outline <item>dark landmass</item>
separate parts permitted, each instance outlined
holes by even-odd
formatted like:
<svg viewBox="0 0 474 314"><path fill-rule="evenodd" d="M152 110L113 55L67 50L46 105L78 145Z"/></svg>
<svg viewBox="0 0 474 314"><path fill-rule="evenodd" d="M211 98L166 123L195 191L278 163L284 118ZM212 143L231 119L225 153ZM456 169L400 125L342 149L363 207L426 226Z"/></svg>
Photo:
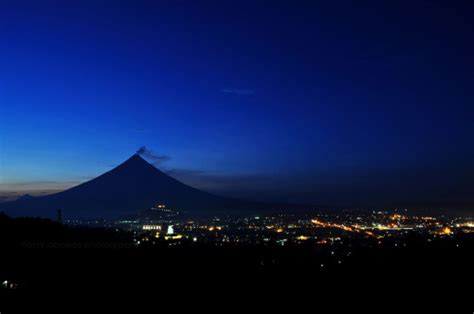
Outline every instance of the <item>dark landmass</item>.
<svg viewBox="0 0 474 314"><path fill-rule="evenodd" d="M293 210L307 209L307 206L286 204L276 204L247 201L218 196L196 189L180 182L162 172L147 162L136 153L125 162L108 172L94 179L59 193L33 198L23 198L13 202L9 202L0 204L0 210L14 216L55 217L57 210L61 209L65 218L114 218L118 216L129 215L151 207L157 203L162 203L181 212L196 216L220 213L229 213L236 212L243 213L294 209Z"/></svg>
<svg viewBox="0 0 474 314"><path fill-rule="evenodd" d="M331 252L335 248L308 243L300 244L290 242L283 247L275 243L259 244L225 244L182 242L174 247L165 241L152 245L135 246L132 233L109 229L73 228L45 219L20 218L14 219L1 214L0 219L0 247L2 259L0 279L15 283L14 289L0 289L0 298L6 301L1 305L18 307L27 306L17 300L48 300L46 308L61 306L55 300L73 302L80 296L82 302L92 303L94 299L115 303L122 298L126 300L149 298L163 301L172 296L189 300L193 297L231 299L244 301L253 296L262 301L266 293L282 293L286 296L301 297L300 301L325 302L328 295L338 299L355 295L369 299L385 296L397 297L398 303L428 295L432 298L441 297L429 302L448 303L455 307L470 302L470 289L464 285L473 281L472 267L473 263L474 234L461 234L454 237L441 238L428 242L421 234L409 233L397 239L388 239L381 245L375 246L369 241L356 238L345 239L345 247L350 248L351 254L340 265ZM393 247L394 240L403 242L405 246Z"/></svg>

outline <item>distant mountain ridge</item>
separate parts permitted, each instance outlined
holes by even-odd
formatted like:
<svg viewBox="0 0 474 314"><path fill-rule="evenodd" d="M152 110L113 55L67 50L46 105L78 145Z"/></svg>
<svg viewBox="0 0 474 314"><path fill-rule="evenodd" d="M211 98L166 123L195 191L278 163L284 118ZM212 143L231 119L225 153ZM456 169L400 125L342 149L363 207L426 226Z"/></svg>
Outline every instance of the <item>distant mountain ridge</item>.
<svg viewBox="0 0 474 314"><path fill-rule="evenodd" d="M22 201L20 200L27 200L35 198L32 195L28 194L24 194L20 196L15 200L19 201L18 200Z"/></svg>
<svg viewBox="0 0 474 314"><path fill-rule="evenodd" d="M32 198L26 198L15 201L0 204L0 211L4 211L13 216L30 216L55 217L57 210L61 209L65 218L112 218L123 215L128 215L149 208L157 203L165 203L167 207L194 214L222 213L240 211L266 210L278 207L287 207L291 205L280 205L246 201L217 196L191 187L167 175L150 164L139 155L135 154L119 166L91 180L61 192L44 196Z"/></svg>

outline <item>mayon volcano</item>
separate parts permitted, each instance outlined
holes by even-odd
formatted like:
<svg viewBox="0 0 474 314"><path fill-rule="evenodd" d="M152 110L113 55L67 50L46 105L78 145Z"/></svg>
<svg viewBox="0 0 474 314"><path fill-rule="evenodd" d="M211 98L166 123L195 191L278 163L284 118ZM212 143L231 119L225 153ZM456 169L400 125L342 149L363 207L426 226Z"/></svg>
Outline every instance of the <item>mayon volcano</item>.
<svg viewBox="0 0 474 314"><path fill-rule="evenodd" d="M145 210L158 203L162 203L171 208L193 215L227 213L244 211L249 212L269 209L282 206L247 201L218 196L196 189L177 180L164 173L146 161L139 154L135 154L115 168L91 180L61 192L40 197L22 199L11 202L0 204L0 210L12 216L28 216L55 217L57 210L61 209L65 218L112 218L124 215L134 214L141 210Z"/></svg>

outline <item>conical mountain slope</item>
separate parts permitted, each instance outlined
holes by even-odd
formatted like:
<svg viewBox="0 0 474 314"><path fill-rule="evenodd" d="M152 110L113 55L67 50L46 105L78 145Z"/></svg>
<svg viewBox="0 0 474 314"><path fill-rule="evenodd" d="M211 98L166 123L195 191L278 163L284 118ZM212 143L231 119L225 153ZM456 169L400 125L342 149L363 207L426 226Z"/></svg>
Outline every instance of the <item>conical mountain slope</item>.
<svg viewBox="0 0 474 314"><path fill-rule="evenodd" d="M37 216L54 217L58 209L62 210L65 217L71 218L76 217L84 218L103 217L108 218L135 213L140 210L146 209L157 203L165 203L168 207L183 211L199 213L205 213L216 212L234 209L249 209L258 205L258 203L248 202L216 196L196 189L182 183L162 172L147 162L140 155L135 154L125 162L113 169L92 180L58 193L41 197L0 204L0 210L14 216Z"/></svg>

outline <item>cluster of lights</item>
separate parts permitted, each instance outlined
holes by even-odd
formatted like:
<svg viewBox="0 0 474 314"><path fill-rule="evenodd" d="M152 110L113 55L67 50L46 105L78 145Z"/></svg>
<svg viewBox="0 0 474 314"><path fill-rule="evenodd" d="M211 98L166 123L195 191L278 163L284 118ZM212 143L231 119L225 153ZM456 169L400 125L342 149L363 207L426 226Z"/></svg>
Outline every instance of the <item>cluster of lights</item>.
<svg viewBox="0 0 474 314"><path fill-rule="evenodd" d="M394 214L390 216L390 219L393 220L402 220L407 218L408 217L398 214Z"/></svg>
<svg viewBox="0 0 474 314"><path fill-rule="evenodd" d="M217 231L215 230L219 231L222 230L222 227L220 226L212 226L207 229L210 231Z"/></svg>
<svg viewBox="0 0 474 314"><path fill-rule="evenodd" d="M144 230L161 230L161 225L143 225L142 228Z"/></svg>
<svg viewBox="0 0 474 314"><path fill-rule="evenodd" d="M317 219L312 219L311 222L315 225L322 228L335 228L340 229L344 231L351 232L362 232L370 236L375 236L375 234L367 229L374 229L383 231L386 230L411 230L412 227L405 226L401 226L395 223L391 223L386 225L382 224L375 224L371 227L361 226L363 225L356 224L349 226L342 224L323 222ZM391 220L405 219L405 216L396 214L391 216Z"/></svg>
<svg viewBox="0 0 474 314"><path fill-rule="evenodd" d="M353 232L357 231L355 227L354 229L354 226L351 227L344 225L333 223L327 222L323 222L317 219L311 219L311 223L312 223L317 226L323 228L335 228L340 229L346 231Z"/></svg>
<svg viewBox="0 0 474 314"><path fill-rule="evenodd" d="M443 228L437 232L436 233L436 234L443 235L449 235L453 234L453 232L451 228L449 227L445 227Z"/></svg>
<svg viewBox="0 0 474 314"><path fill-rule="evenodd" d="M312 219L311 222L315 225L319 227L328 228L336 228L351 232L355 231L354 228L342 224L330 223L326 223L316 219Z"/></svg>
<svg viewBox="0 0 474 314"><path fill-rule="evenodd" d="M183 238L183 235L179 234L175 235L170 235L164 236L165 240L178 240Z"/></svg>
<svg viewBox="0 0 474 314"><path fill-rule="evenodd" d="M138 227L144 231L156 231L156 237L168 240L177 240L185 237L195 242L201 238L208 238L216 241L217 245L222 245L222 242L252 242L261 243L274 241L282 246L287 241L293 239L301 242L312 239L318 244L332 244L342 239L333 237L342 234L334 229L346 232L373 238L377 240L383 238L393 236L398 231L402 233L413 229L435 235L449 235L462 232L474 232L474 222L459 218L448 218L441 216L437 218L426 216L414 216L387 212L379 212L380 216L359 214L357 217L352 214L319 214L316 219L287 215L239 218L214 218L205 222L189 221L172 225L170 220L160 224L156 221L148 221L145 225L138 224L133 227ZM166 209L164 204L156 204L155 208ZM315 230L315 228L327 228L331 230Z"/></svg>
<svg viewBox="0 0 474 314"><path fill-rule="evenodd" d="M466 223L456 224L456 227L461 227L474 228L474 222L464 222Z"/></svg>

